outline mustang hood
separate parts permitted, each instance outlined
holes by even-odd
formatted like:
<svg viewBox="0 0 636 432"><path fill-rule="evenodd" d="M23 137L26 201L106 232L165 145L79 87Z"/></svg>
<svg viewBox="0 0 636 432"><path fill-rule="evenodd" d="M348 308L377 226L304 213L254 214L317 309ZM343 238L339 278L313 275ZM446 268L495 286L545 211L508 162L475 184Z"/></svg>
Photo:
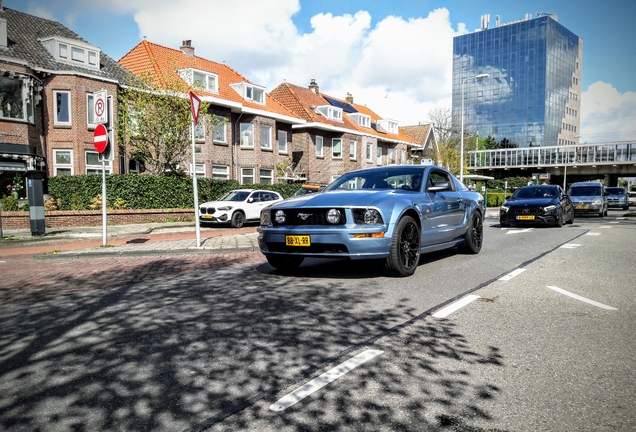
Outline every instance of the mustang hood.
<svg viewBox="0 0 636 432"><path fill-rule="evenodd" d="M276 204L276 208L297 208L328 207L354 207L358 206L363 207L376 205L384 199L388 197L395 199L395 195L400 194L411 194L408 192L393 190L372 190L366 189L364 190L339 190L307 195L281 202Z"/></svg>

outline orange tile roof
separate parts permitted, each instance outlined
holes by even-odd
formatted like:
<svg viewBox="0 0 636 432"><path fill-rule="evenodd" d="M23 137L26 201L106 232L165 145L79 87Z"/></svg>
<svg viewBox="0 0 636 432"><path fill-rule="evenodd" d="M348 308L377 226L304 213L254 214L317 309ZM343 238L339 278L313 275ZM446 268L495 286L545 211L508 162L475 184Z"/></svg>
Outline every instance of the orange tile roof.
<svg viewBox="0 0 636 432"><path fill-rule="evenodd" d="M410 137L416 142L420 144L424 145L429 133L431 126L430 124L425 124L421 125L405 126L399 128Z"/></svg>
<svg viewBox="0 0 636 432"><path fill-rule="evenodd" d="M229 85L243 82L255 84L226 64L219 63L196 56L190 57L179 49L170 48L143 40L120 59L119 63L124 67L140 77L147 73L153 84L161 88L166 86L165 81L175 79L182 80L176 70L192 68L218 75L218 94L199 89L188 88L186 83L185 91L192 90L198 95L204 97L208 96L239 104L245 107L264 111L283 116L296 117L293 113L282 105L276 99L265 97L266 105L246 100Z"/></svg>

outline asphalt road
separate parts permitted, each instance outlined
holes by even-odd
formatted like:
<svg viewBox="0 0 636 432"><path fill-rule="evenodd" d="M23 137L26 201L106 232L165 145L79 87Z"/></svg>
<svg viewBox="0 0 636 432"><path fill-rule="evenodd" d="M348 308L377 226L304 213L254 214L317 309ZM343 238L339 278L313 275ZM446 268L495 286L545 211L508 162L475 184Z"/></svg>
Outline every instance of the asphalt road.
<svg viewBox="0 0 636 432"><path fill-rule="evenodd" d="M11 296L0 297L0 430L257 430L261 431L478 430L536 431L541 430L635 430L636 330L633 259L636 236L636 220L617 219L614 210L607 219L581 218L564 228L501 229L495 219L486 219L485 245L480 255L463 255L454 250L424 256L414 277L402 279L384 277L377 263L310 260L294 275L278 273L257 253L244 254L240 265L217 257L98 258L89 263L101 272L88 271L83 260L55 260L52 278L38 283L36 292L21 298L14 285ZM468 295L480 296L443 319L432 314ZM359 354L366 357L350 372L347 362ZM305 393L324 385L304 398L291 392L302 386Z"/></svg>

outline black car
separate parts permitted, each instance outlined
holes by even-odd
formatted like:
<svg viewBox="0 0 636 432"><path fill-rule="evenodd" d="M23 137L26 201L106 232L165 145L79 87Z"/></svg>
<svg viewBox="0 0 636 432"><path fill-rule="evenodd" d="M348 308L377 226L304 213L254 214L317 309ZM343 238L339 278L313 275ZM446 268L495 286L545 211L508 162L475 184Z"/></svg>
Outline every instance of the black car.
<svg viewBox="0 0 636 432"><path fill-rule="evenodd" d="M519 188L510 197L506 197L506 202L500 207L500 226L507 227L513 224L544 224L553 225L561 227L565 223L573 223L574 217L574 207L571 200L559 185L542 185L540 186L527 186Z"/></svg>

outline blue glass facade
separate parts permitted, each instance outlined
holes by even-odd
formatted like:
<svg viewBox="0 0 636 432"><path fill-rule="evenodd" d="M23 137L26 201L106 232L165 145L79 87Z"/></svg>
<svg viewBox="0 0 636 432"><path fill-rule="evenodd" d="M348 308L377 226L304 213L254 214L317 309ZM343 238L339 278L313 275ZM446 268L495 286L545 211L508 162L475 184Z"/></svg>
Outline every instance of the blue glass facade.
<svg viewBox="0 0 636 432"><path fill-rule="evenodd" d="M582 40L548 15L534 19L528 19L456 37L453 46L453 85L452 102L453 119L461 123L462 87L464 96L464 129L466 134L477 134L482 137L490 135L499 141L505 138L519 147L577 144L580 131L581 56ZM487 78L477 79L471 78L480 74L489 74ZM462 125L456 125L459 131Z"/></svg>

